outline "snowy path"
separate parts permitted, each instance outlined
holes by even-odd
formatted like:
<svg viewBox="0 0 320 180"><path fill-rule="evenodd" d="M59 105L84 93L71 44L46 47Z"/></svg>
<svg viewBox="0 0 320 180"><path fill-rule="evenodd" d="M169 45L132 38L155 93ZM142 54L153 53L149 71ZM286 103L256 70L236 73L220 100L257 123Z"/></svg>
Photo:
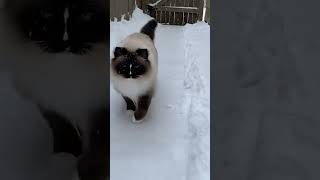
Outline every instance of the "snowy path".
<svg viewBox="0 0 320 180"><path fill-rule="evenodd" d="M207 93L209 89L209 77L204 78L209 72L209 44L204 43L207 47L198 48L198 54L193 52L199 44L193 44L205 40L200 37L191 41L185 37L193 34L184 27L159 25L156 34L156 45L159 55L159 64L158 85L156 93L145 121L141 124L132 124L129 117L125 111L125 104L120 95L111 88L111 179L118 180L130 179L135 180L209 180L209 97ZM130 21L123 21L115 23L111 22L111 48L113 48L117 42L129 34L138 31L149 19L149 17L141 14L141 12L136 10L133 17ZM199 27L207 27L202 29L204 33L208 33L208 26L200 23ZM197 59L208 63L195 63L196 58ZM203 34L201 31L196 34Z"/></svg>

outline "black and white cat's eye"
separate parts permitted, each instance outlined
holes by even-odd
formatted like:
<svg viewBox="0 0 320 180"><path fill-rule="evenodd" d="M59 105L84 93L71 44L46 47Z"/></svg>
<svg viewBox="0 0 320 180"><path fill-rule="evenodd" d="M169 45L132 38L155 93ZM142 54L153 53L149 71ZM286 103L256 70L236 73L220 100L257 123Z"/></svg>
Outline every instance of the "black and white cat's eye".
<svg viewBox="0 0 320 180"><path fill-rule="evenodd" d="M81 16L82 20L86 21L90 21L95 15L96 14L88 12L86 13L82 13Z"/></svg>
<svg viewBox="0 0 320 180"><path fill-rule="evenodd" d="M140 49L136 50L137 55L147 60L148 58L148 56L149 54L147 49Z"/></svg>
<svg viewBox="0 0 320 180"><path fill-rule="evenodd" d="M135 75L143 75L145 72L146 71L144 66L140 64L136 65L132 68L131 72L132 71Z"/></svg>
<svg viewBox="0 0 320 180"><path fill-rule="evenodd" d="M127 49L122 47L116 47L114 51L114 56L115 58L125 55L129 54L128 53Z"/></svg>

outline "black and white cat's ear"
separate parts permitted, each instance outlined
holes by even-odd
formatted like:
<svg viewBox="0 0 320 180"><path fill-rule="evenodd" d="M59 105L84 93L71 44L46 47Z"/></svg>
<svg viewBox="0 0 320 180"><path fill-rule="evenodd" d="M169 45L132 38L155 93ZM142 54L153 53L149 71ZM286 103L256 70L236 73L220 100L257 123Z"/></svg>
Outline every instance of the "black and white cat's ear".
<svg viewBox="0 0 320 180"><path fill-rule="evenodd" d="M142 27L141 32L142 33L147 35L153 40L154 40L155 32L156 28L158 24L156 20L152 19L154 20L150 20L147 24Z"/></svg>
<svg viewBox="0 0 320 180"><path fill-rule="evenodd" d="M114 57L116 58L120 56L128 54L128 52L126 48L120 47L116 47L114 51Z"/></svg>
<svg viewBox="0 0 320 180"><path fill-rule="evenodd" d="M148 56L149 54L147 49L140 49L136 50L137 55L147 60L148 58Z"/></svg>

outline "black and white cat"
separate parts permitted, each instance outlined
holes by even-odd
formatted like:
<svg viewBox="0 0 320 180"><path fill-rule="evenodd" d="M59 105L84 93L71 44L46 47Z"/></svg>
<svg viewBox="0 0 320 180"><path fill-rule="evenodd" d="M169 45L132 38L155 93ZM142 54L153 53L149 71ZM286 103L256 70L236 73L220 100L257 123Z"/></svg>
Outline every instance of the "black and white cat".
<svg viewBox="0 0 320 180"><path fill-rule="evenodd" d="M40 110L49 123L53 130L56 152L64 151L69 152L79 157L78 171L81 179L103 179L109 172L108 164L109 152L107 132L109 130L108 123L109 103L108 95L109 89L107 84L109 73L108 63L106 60L108 49L107 43L109 34L108 35L109 14L108 1L104 0L6 0L0 14L0 48L1 64L8 66L12 74L17 91L38 105Z"/></svg>
<svg viewBox="0 0 320 180"><path fill-rule="evenodd" d="M141 122L146 115L148 111L155 88L158 68L158 54L154 42L155 31L158 23L154 20L150 20L141 30L139 33L135 33L130 35L120 42L120 43L114 50L114 56L111 61L111 79L115 88L123 97L127 104L127 110L134 111L133 122Z"/></svg>

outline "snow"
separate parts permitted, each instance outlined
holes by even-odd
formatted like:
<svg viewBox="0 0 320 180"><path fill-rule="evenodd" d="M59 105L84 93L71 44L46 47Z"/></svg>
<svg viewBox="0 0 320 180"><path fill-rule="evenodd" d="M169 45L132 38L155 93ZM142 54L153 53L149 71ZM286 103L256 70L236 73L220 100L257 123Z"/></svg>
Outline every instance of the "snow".
<svg viewBox="0 0 320 180"><path fill-rule="evenodd" d="M111 135L110 139L111 175L111 180L121 180L129 178L133 180L165 180L169 179L180 180L209 180L210 176L210 147L209 143L210 139L210 91L210 46L209 42L210 36L210 26L203 22L199 22L193 25L189 24L185 26L159 25L156 32L155 42L159 55L159 65L158 82L156 92L151 104L150 109L144 122L139 124L134 124L125 109L125 103L119 94L112 87L110 93L110 122L110 129ZM128 21L123 19L118 22L110 21L110 55L118 42L131 33L138 32L143 25L152 18L137 9L133 13L132 18Z"/></svg>
<svg viewBox="0 0 320 180"><path fill-rule="evenodd" d="M154 3L150 3L149 5L151 6L155 6L159 4L162 0L159 0Z"/></svg>

